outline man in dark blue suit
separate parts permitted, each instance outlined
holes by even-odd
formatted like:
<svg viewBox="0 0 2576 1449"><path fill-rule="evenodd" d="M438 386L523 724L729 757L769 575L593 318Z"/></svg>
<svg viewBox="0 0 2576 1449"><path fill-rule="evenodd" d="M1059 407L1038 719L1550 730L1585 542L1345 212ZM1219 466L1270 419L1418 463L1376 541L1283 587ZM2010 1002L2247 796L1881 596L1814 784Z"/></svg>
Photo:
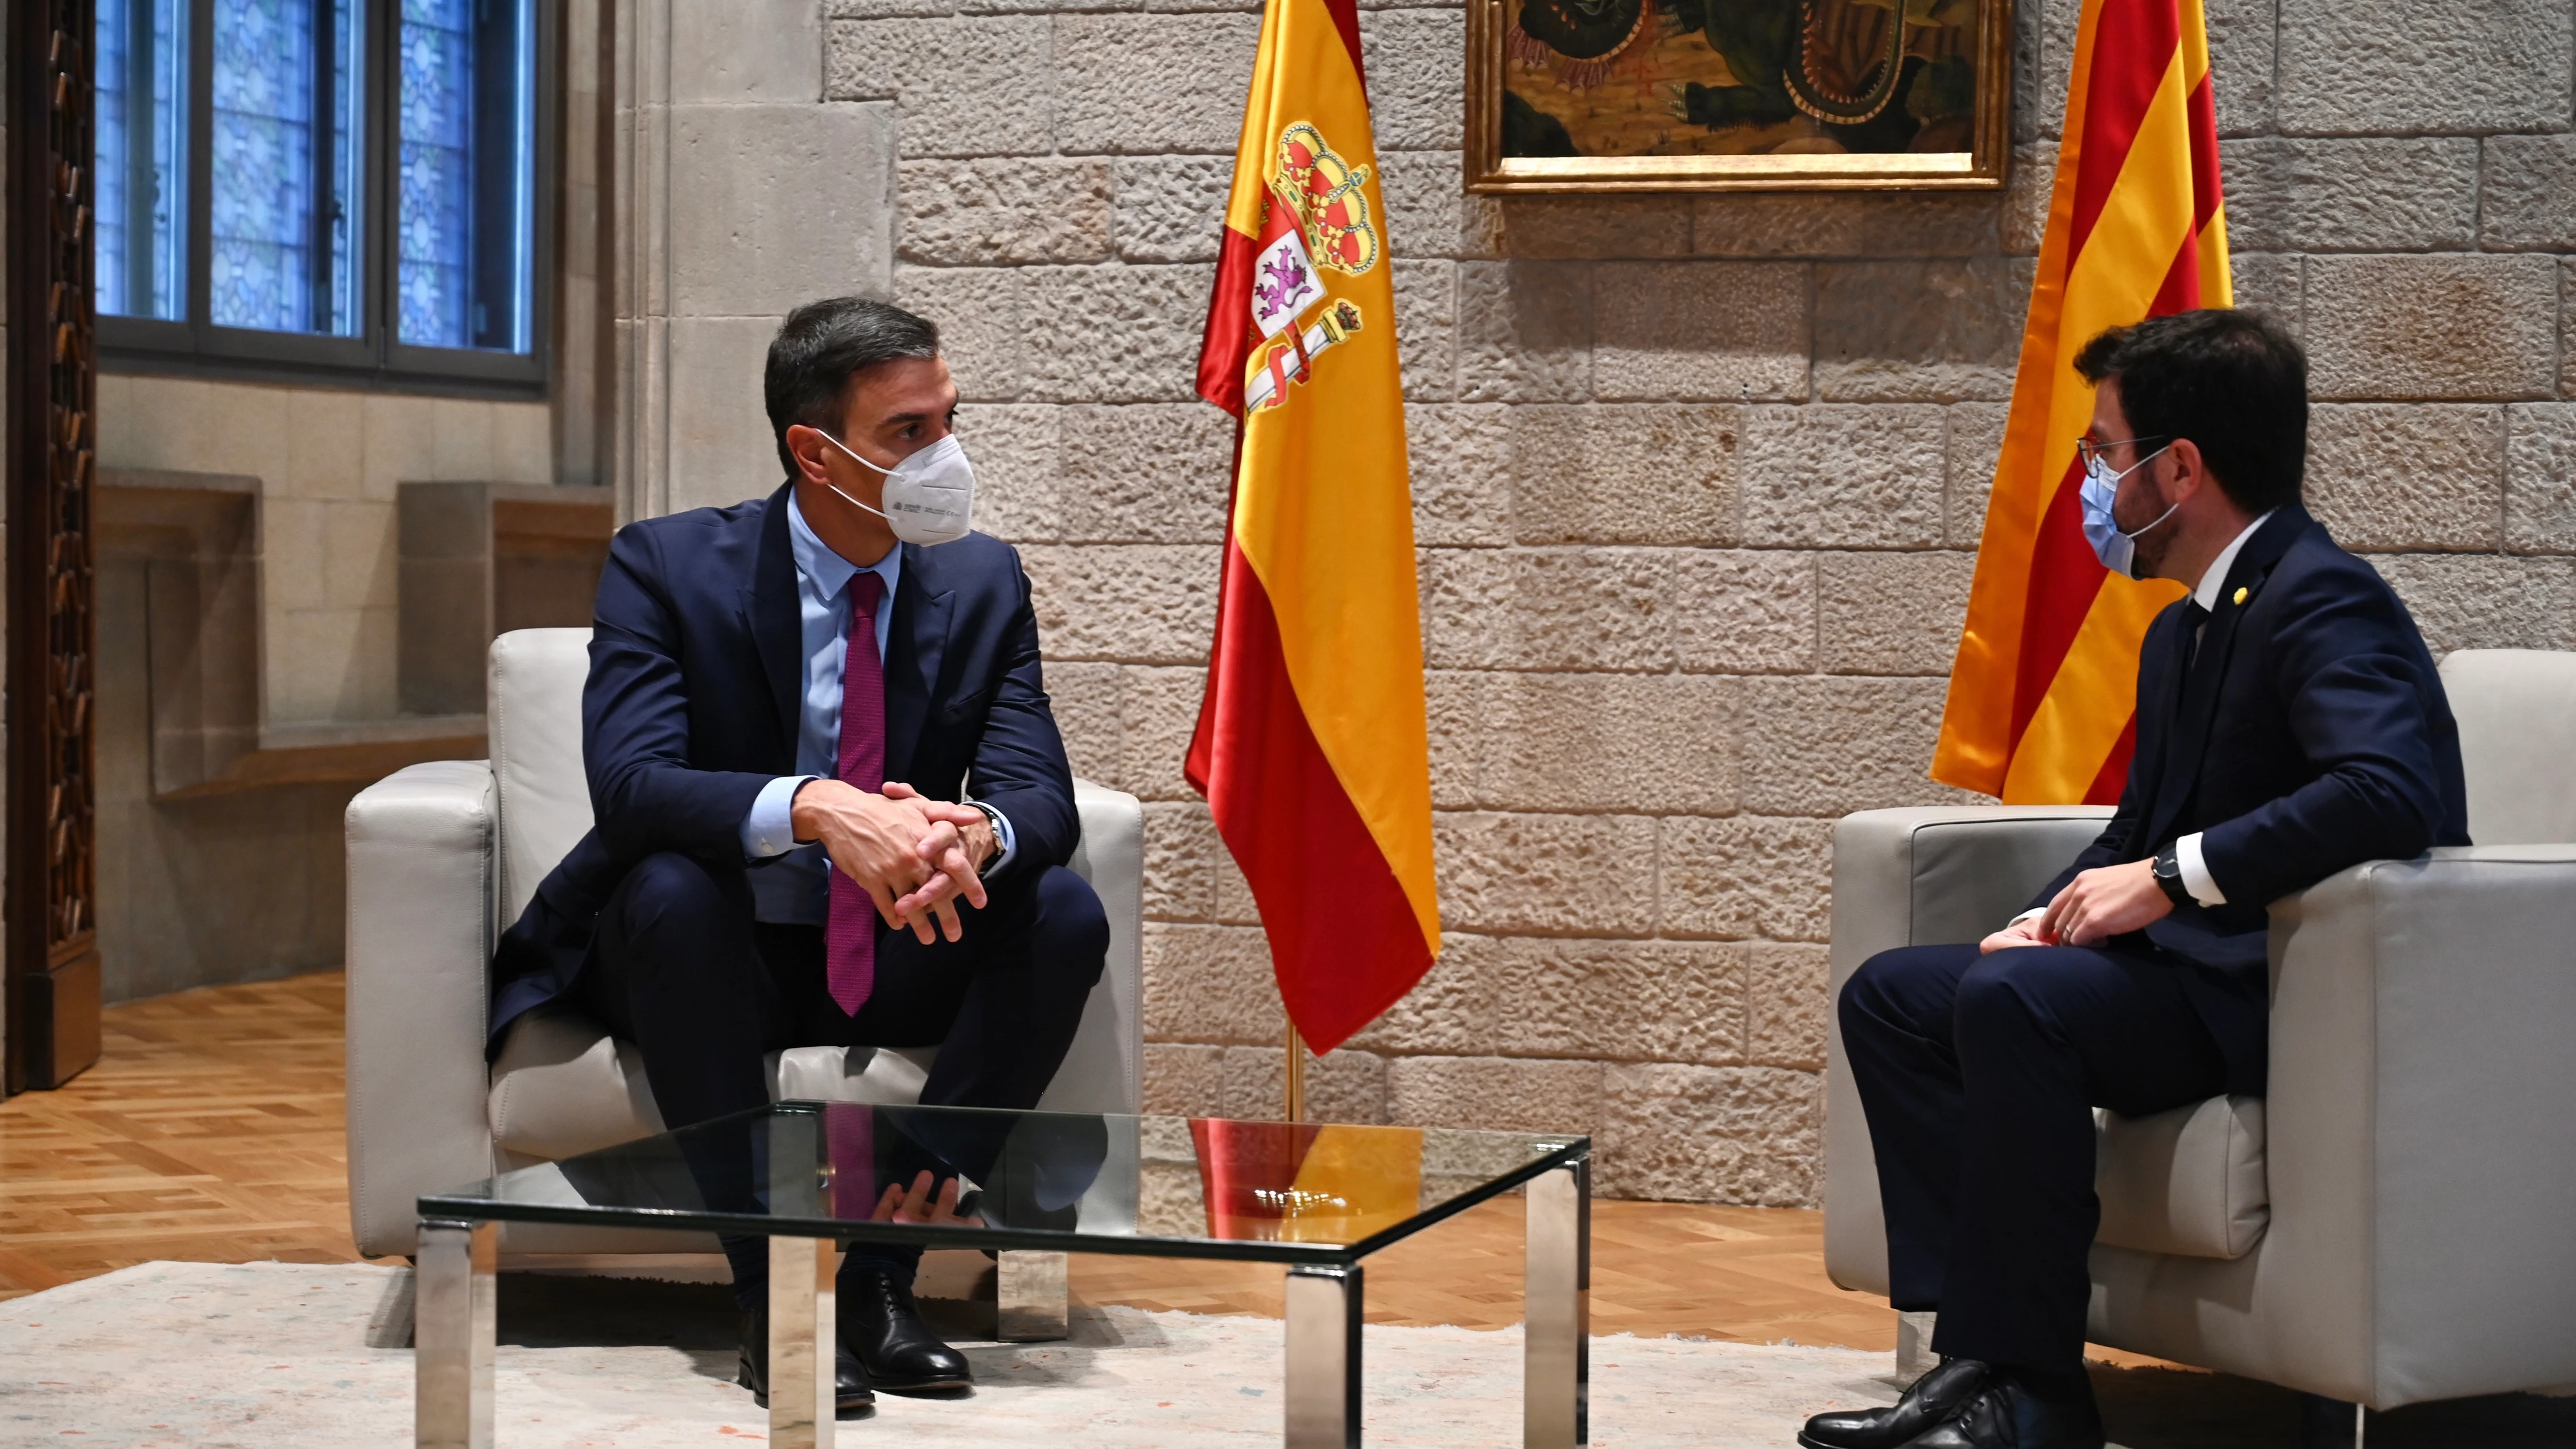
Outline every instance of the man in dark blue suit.
<svg viewBox="0 0 2576 1449"><path fill-rule="evenodd" d="M564 997L639 1046L657 1105L674 1128L767 1103L764 1054L797 1045L941 1046L921 1100L934 1105L1032 1108L1064 1058L1106 954L1107 920L1090 886L1066 867L1079 832L1066 756L1044 690L1030 586L1011 547L963 528L973 480L950 429L957 398L931 323L883 303L844 297L800 307L782 326L766 359L765 397L787 482L765 499L640 521L618 532L600 584L584 705L584 751L596 825L544 882L496 955L492 1041L524 1010ZM853 1250L839 1282L842 1407L867 1403L872 1390L953 1390L971 1381L965 1359L922 1326L909 1291L918 1253ZM744 1318L742 1381L766 1394L765 1242L726 1240ZM954 1210L955 1178L932 1201L928 1176L890 1187L886 1211L931 1218Z"/></svg>
<svg viewBox="0 0 2576 1449"><path fill-rule="evenodd" d="M2136 749L2115 817L2024 913L1975 946L1908 947L1875 955L1842 989L1838 1016L1871 1134L1886 1215L1893 1305L1939 1313L1934 1346L1943 1361L1892 1409L1817 1416L1798 1439L1811 1449L2101 1448L2104 1433L2082 1365L2090 1246L2097 1228L2092 1107L2145 1116L2220 1094L2261 1094L2266 1080L2269 904L2356 863L2469 842L2457 731L2432 660L2406 609L2372 568L2340 549L2300 504L2307 420L2304 357L2279 325L2255 313L2209 310L2158 318L2093 339L2076 364L2098 392L2084 451L2087 534L2110 569L2182 582L2193 592L2158 615L2142 643L2136 698Z"/></svg>

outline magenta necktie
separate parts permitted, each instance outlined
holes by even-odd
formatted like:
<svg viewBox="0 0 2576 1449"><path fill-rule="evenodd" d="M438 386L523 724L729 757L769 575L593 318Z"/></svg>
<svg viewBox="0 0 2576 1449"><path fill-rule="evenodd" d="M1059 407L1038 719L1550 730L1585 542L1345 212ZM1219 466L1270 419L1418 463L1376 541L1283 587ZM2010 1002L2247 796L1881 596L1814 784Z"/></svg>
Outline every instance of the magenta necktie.
<svg viewBox="0 0 2576 1449"><path fill-rule="evenodd" d="M849 586L851 606L846 640L837 770L837 778L865 792L878 793L885 784L885 734L883 673L876 642L875 615L885 590L883 576L864 570L854 575ZM828 990L845 1013L855 1016L873 991L876 912L867 892L845 872L832 867L825 938Z"/></svg>

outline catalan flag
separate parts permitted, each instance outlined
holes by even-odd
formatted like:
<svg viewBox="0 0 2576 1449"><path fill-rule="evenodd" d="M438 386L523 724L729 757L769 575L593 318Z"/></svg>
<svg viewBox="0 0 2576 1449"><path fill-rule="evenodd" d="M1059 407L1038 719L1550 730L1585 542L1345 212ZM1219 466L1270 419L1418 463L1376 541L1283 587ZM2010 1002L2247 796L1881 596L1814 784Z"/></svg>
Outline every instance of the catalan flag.
<svg viewBox="0 0 2576 1449"><path fill-rule="evenodd" d="M1197 377L1199 394L1240 419L1234 486L1206 693L1185 767L1255 894L1285 1006L1300 1035L1318 1053L1335 1047L1411 989L1439 952L1418 598L1391 277L1354 0L1267 0Z"/></svg>
<svg viewBox="0 0 2576 1449"><path fill-rule="evenodd" d="M2207 46L2201 0L2084 0L2054 186L2007 426L1932 774L1935 779L2019 803L2117 802L2133 749L2137 655L2147 624L2181 589L2170 581L2135 582L2107 573L2080 530L2078 438L2089 424L2093 392L2072 367L2082 344L2105 329L2176 311L2232 305Z"/></svg>

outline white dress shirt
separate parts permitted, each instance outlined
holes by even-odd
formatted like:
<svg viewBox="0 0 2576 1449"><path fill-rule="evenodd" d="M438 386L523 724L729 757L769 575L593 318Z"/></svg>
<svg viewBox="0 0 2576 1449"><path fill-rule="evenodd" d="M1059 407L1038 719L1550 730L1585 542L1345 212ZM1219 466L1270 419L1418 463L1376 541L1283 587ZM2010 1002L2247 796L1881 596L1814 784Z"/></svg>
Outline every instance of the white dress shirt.
<svg viewBox="0 0 2576 1449"><path fill-rule="evenodd" d="M2178 838L2175 844L2177 862L2185 890L2202 905L2214 907L2226 904L2226 898L2206 867L2200 831ZM2269 510L2248 524L2211 562L2193 589L2192 600L2206 613L2214 616L2230 568L2247 541L2273 514ZM2010 924L2017 924L2044 914L2044 908L2034 908L2015 916Z"/></svg>
<svg viewBox="0 0 2576 1449"><path fill-rule="evenodd" d="M797 574L803 682L795 764L803 773L772 779L756 798L740 829L746 859L787 855L775 864L749 873L758 921L822 926L828 912L828 858L819 844L799 844L793 836L792 802L798 787L815 778L834 778L837 770L851 580L860 572L874 572L884 580L884 595L873 620L879 663L886 661L902 560L900 544L864 570L835 553L810 529L791 490L788 498L790 545ZM998 853L986 870L998 869L1010 859L1016 844L1011 822L995 813ZM881 782L851 782L871 790Z"/></svg>

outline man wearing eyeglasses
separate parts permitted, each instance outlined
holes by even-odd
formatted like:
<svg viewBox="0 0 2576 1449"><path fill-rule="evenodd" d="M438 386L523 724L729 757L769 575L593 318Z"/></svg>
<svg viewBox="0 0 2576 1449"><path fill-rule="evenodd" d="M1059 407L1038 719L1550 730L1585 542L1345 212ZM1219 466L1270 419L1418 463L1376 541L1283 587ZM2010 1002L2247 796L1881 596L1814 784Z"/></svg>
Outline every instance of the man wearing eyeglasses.
<svg viewBox="0 0 2576 1449"><path fill-rule="evenodd" d="M2256 313L2209 309L2157 318L2095 337L2076 362L2096 391L2080 499L2088 541L2109 571L2180 581L2191 593L2156 616L2140 651L2133 759L2117 811L2103 832L2022 913L1974 946L1909 947L1877 954L1843 988L1838 1018L1872 1136L1887 1224L1893 1305L1904 1311L1938 1310L1937 1366L1892 1409L1817 1415L1798 1437L1807 1449L2098 1449L2106 1442L2082 1362L2095 1201L2093 1107L2144 1116L2222 1094L2262 1094L2266 1078L2268 905L2355 863L2469 843L2458 734L2430 655L2405 607L2371 567L2342 550L2300 504L2307 422L2304 356L2279 324Z"/></svg>

